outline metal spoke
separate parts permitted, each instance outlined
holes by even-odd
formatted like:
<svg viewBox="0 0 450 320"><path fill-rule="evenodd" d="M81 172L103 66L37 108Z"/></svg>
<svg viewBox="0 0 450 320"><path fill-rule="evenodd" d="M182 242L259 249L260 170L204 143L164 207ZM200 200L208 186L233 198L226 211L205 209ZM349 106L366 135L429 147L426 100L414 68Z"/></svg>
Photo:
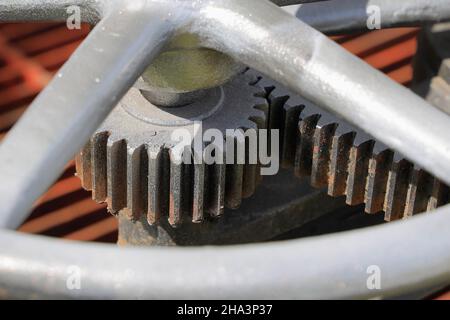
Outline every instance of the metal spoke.
<svg viewBox="0 0 450 320"><path fill-rule="evenodd" d="M116 12L102 20L48 86L35 100L28 110L5 138L0 146L0 202L2 206L0 210L0 227L16 228L28 214L33 203L51 184L58 176L66 164L83 145L109 112L117 103L157 53L175 27L173 23L163 18L162 8L149 6L129 13L124 9L121 14Z"/></svg>
<svg viewBox="0 0 450 320"><path fill-rule="evenodd" d="M25 22L26 21L65 21L69 15L67 9L71 6L77 6L81 9L80 16L83 21L93 23L98 21L106 11L111 2L103 0L2 0L0 3L0 21L4 22L11 21Z"/></svg>
<svg viewBox="0 0 450 320"><path fill-rule="evenodd" d="M287 7L286 10L296 15L299 19L322 32L329 34L336 34L357 31L367 31L371 16L378 15L381 28L413 26L442 21L450 19L450 0L404 0L400 1L384 0L332 0L324 2Z"/></svg>
<svg viewBox="0 0 450 320"><path fill-rule="evenodd" d="M0 0L0 21L4 22L13 21L18 21L23 22L28 21L65 21L69 15L67 11L68 7L73 6L78 6L81 10L81 19L86 22L95 23L99 21L105 14L111 6L117 3L122 3L123 5L132 4L135 0ZM322 1L328 0L270 0L274 3L280 6L284 6Z"/></svg>

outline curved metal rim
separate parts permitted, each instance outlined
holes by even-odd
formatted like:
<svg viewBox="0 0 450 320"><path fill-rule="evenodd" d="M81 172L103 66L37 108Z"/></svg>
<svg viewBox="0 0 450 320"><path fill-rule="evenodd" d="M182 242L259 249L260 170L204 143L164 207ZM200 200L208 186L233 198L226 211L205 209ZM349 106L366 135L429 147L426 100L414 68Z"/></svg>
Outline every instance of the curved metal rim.
<svg viewBox="0 0 450 320"><path fill-rule="evenodd" d="M417 234L449 234L450 207L448 206L431 214L413 218L409 221L394 222L387 225L316 237L273 243L218 247L180 248L129 248L117 249L114 245L72 243L38 236L22 235L9 231L0 232L0 242L8 245L2 246L0 264L0 288L3 293L28 297L51 297L126 299L140 298L159 299L208 299L215 298L280 299L316 299L393 297L398 294L436 286L450 282L450 238L418 237ZM371 265L379 268L381 279L381 290L369 290L367 284ZM66 284L74 266L80 268L81 280L81 290L68 290ZM399 256L405 265L398 265Z"/></svg>

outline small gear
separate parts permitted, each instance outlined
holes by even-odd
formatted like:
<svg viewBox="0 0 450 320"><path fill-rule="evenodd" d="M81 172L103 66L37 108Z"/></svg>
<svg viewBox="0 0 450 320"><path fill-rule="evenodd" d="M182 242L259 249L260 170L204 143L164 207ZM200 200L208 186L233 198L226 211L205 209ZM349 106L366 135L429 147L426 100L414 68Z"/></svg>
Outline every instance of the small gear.
<svg viewBox="0 0 450 320"><path fill-rule="evenodd" d="M295 175L299 177L310 177L312 187L328 189L328 195L336 197L345 195L347 204L354 205L365 203L365 209L367 213L385 212L385 220L389 221L408 217L414 214L429 211L448 202L448 187L426 172L408 161L400 154L391 150L365 133L317 107L307 100L289 91L282 86L255 73L259 80L258 84L265 88L269 102L269 128L280 129L280 165L284 168L294 168Z"/></svg>
<svg viewBox="0 0 450 320"><path fill-rule="evenodd" d="M211 128L217 129L225 135L226 129L259 129L266 128L268 106L264 90L255 84L255 79L250 75L244 73L237 76L221 87L211 89L206 98L184 107L172 107L160 108L153 105L140 93L138 83L130 90L97 131L76 158L77 174L81 179L84 188L93 192L93 199L99 202L107 202L109 211L115 214L120 211L135 221L145 214L150 224L157 224L159 219L166 217L172 226L177 226L188 218L193 222L200 222L205 219L222 215L225 207L238 208L242 199L252 195L261 179L258 164L189 164L176 161L173 153L174 143L171 139L173 130L182 128L194 132L194 121L201 121L204 130Z"/></svg>

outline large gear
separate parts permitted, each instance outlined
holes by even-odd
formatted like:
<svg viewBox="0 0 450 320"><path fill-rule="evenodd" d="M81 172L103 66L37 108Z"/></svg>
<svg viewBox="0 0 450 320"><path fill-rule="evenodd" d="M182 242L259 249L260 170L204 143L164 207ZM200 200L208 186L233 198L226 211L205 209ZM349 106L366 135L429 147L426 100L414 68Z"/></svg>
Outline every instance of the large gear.
<svg viewBox="0 0 450 320"><path fill-rule="evenodd" d="M408 217L418 213L429 211L448 202L448 187L426 172L408 161L400 154L391 150L386 146L354 127L317 107L309 101L289 91L281 85L259 76L259 85L265 88L270 105L269 128L280 130L281 143L280 150L280 160L282 168L294 168L295 175L299 177L310 177L312 186L319 188L327 188L330 196L346 196L346 202L350 205L365 204L365 211L372 214L384 211L386 222Z"/></svg>
<svg viewBox="0 0 450 320"><path fill-rule="evenodd" d="M141 215L146 215L149 223L154 224L166 216L172 226L177 226L189 218L194 222L200 222L205 219L222 215L224 206L237 209L243 198L251 196L261 179L258 164L194 164L178 163L172 152L175 145L170 136L174 130L182 128L194 132L194 121L201 121L204 130L211 128L217 129L224 133L228 129L257 129L266 128L267 101L264 97L264 90L254 84L254 78L246 74L240 74L223 86L212 89L205 99L184 107L160 108L153 105L140 93L138 84L130 90L85 146L76 159L77 175L81 178L83 187L93 192L93 199L99 202L107 202L109 212L124 214L137 221Z"/></svg>

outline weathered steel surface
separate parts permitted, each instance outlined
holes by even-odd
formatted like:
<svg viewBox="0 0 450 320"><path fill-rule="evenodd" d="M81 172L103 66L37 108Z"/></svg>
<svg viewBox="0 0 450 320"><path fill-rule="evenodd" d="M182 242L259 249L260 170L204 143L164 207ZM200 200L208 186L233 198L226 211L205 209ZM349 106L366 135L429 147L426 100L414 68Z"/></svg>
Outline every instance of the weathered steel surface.
<svg viewBox="0 0 450 320"><path fill-rule="evenodd" d="M175 229L165 219L158 225L150 226L144 217L135 222L130 221L125 212L119 214L119 236L118 245L123 246L132 245L141 246L156 245L169 246L178 245L184 246L191 245L224 245L266 241L299 227L326 214L345 207L345 198L332 198L327 195L325 190L317 190L309 186L307 181L301 181L292 176L290 171L284 170L277 175L265 177L264 181L252 197L243 201L239 209L234 210L226 209L222 219L209 219L201 224L184 224Z"/></svg>

